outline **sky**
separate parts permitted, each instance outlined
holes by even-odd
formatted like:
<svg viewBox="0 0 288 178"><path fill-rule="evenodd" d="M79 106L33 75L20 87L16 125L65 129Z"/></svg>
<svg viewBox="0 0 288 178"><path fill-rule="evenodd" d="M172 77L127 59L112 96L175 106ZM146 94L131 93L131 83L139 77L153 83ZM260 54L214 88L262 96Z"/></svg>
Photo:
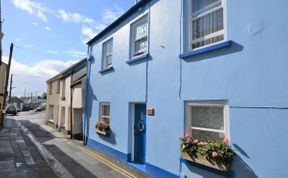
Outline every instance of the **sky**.
<svg viewBox="0 0 288 178"><path fill-rule="evenodd" d="M11 71L13 75L13 87L15 87L12 91L12 96L23 96L26 90L26 95L34 94L40 95L47 90L46 80L54 76L76 62L86 57L87 49L86 42L91 39L125 12L134 4L135 0L50 0L2 0L2 18L3 22L2 26L4 35L3 40L3 61L8 62L10 44L14 43L14 49L12 61Z"/></svg>

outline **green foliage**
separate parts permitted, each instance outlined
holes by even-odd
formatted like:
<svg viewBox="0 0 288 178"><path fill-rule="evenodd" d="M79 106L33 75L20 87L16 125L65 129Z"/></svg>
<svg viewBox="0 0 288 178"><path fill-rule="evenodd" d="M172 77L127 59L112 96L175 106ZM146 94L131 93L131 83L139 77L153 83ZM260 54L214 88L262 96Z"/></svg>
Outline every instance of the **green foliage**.
<svg viewBox="0 0 288 178"><path fill-rule="evenodd" d="M108 119L101 119L101 120L97 122L95 128L101 131L108 131L106 130L110 129L110 123Z"/></svg>
<svg viewBox="0 0 288 178"><path fill-rule="evenodd" d="M181 142L181 151L188 153L190 156L194 157L198 155L200 155L208 160L210 160L221 163L226 162L231 162L233 158L234 153L232 149L227 141L207 141L203 142L198 140L199 139L191 139L190 136L185 136L187 137L179 138Z"/></svg>

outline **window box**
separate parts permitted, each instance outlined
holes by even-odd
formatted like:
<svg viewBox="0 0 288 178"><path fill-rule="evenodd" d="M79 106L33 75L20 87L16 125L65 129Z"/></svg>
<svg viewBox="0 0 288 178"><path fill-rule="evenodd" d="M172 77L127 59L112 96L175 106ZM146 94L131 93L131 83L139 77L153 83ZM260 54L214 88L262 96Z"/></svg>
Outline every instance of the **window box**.
<svg viewBox="0 0 288 178"><path fill-rule="evenodd" d="M203 165L207 167L219 170L225 172L229 171L231 168L231 163L227 162L219 162L221 163L211 160L208 161L205 157L204 157L199 154L190 156L187 152L183 151L181 151L181 158L188 161Z"/></svg>
<svg viewBox="0 0 288 178"><path fill-rule="evenodd" d="M185 137L181 138L180 137L181 145L181 155L182 159L209 167L215 169L225 172L229 171L230 170L234 154L234 153L228 142L229 142L229 138L226 138L222 141L207 141L202 142L197 139L193 138L195 139L190 138L190 136L188 132Z"/></svg>
<svg viewBox="0 0 288 178"><path fill-rule="evenodd" d="M234 154L232 149L229 144L229 119L228 102L224 100L210 100L206 101L185 102L185 127L186 133L185 137L179 138L181 142L181 154L183 159L193 162L222 171L226 172L230 169Z"/></svg>
<svg viewBox="0 0 288 178"><path fill-rule="evenodd" d="M98 135L109 136L110 134L110 128L109 121L106 119L102 119L98 122L97 122L95 127L96 129L96 133L100 134Z"/></svg>
<svg viewBox="0 0 288 178"><path fill-rule="evenodd" d="M107 136L107 138L110 134L110 129L106 129L102 131L96 128L96 133L100 135Z"/></svg>

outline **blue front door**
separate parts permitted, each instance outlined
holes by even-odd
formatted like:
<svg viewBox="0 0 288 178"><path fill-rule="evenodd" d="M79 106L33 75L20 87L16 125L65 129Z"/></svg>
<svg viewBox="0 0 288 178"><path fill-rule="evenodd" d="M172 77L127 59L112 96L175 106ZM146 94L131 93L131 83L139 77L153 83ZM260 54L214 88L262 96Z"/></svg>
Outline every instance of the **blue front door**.
<svg viewBox="0 0 288 178"><path fill-rule="evenodd" d="M146 163L145 162L145 152L146 126L146 104L135 104L135 113L134 132L134 162L142 164Z"/></svg>

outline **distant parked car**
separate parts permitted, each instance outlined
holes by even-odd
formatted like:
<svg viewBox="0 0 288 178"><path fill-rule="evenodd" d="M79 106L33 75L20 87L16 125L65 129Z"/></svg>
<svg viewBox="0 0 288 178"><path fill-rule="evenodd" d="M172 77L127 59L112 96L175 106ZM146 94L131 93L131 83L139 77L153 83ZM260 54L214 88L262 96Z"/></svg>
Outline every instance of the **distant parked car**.
<svg viewBox="0 0 288 178"><path fill-rule="evenodd" d="M6 110L6 114L8 114L17 115L17 111L16 107L11 105L12 106L8 106Z"/></svg>
<svg viewBox="0 0 288 178"><path fill-rule="evenodd" d="M42 104L42 105L35 109L35 112L40 112L46 110L46 104Z"/></svg>

